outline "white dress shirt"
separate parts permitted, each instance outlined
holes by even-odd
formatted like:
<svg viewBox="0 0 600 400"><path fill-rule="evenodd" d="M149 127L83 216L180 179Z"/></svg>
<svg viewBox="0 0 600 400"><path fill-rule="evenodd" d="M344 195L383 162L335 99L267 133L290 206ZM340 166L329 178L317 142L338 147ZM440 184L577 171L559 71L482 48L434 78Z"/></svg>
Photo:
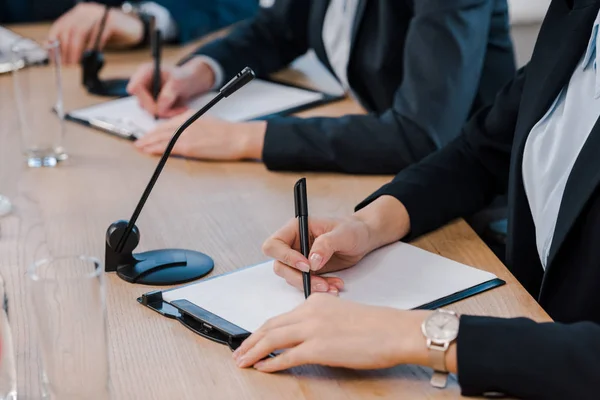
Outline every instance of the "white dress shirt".
<svg viewBox="0 0 600 400"><path fill-rule="evenodd" d="M334 72L346 91L350 90L348 82L347 73L352 37L352 29L360 0L330 0L324 21L322 35L326 54ZM218 62L209 56L198 56L211 67L215 76L215 83L212 89L219 89L224 83L224 73L222 68ZM260 0L261 7L269 7L273 5L274 0Z"/></svg>
<svg viewBox="0 0 600 400"><path fill-rule="evenodd" d="M359 0L331 0L324 20L322 36L326 53L330 64L332 68L345 90L350 90L347 74L352 36L352 30L358 7Z"/></svg>
<svg viewBox="0 0 600 400"><path fill-rule="evenodd" d="M532 129L525 145L523 160L523 177L525 189L535 225L537 247L541 262L545 270L561 203L568 178L580 152L600 115L600 72L597 67L600 53L600 43L598 39L600 20L600 13L595 22L587 51L577 66L567 86L563 88L559 95L546 114Z"/></svg>

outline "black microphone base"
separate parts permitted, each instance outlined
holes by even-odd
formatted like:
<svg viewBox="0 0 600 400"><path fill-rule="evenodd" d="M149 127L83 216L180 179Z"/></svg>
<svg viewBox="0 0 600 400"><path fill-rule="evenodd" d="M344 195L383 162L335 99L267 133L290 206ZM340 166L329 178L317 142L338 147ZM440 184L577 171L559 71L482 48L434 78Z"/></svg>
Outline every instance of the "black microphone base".
<svg viewBox="0 0 600 400"><path fill-rule="evenodd" d="M106 235L105 272L116 272L119 277L130 283L160 286L179 284L198 279L211 272L214 267L214 262L210 257L200 252L180 249L172 249L156 250L133 254L133 250L138 246L140 239L140 232L135 225L122 247L121 251L117 251L119 241L126 230L128 221L120 220L110 225Z"/></svg>
<svg viewBox="0 0 600 400"><path fill-rule="evenodd" d="M214 262L210 257L202 253L190 250L172 249L165 249L163 250L155 250L133 255L135 261L129 264L119 266L116 272L119 277L128 282L132 283L158 286L167 285L171 285L184 283L198 279L206 275L212 271L214 267Z"/></svg>
<svg viewBox="0 0 600 400"><path fill-rule="evenodd" d="M126 89L129 79L109 79L107 80L100 80L94 83L94 85L89 85L87 88L89 93L100 96L113 97L123 97L128 96Z"/></svg>

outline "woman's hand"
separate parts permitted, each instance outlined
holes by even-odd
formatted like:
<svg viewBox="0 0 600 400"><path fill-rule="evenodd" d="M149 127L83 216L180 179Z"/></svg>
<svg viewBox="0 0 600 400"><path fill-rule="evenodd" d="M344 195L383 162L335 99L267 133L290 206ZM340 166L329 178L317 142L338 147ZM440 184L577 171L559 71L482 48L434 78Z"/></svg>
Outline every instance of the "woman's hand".
<svg viewBox="0 0 600 400"><path fill-rule="evenodd" d="M152 114L164 118L169 118L182 113L187 110L185 102L191 98L210 90L214 84L215 80L214 71L207 63L198 58L193 58L181 66L171 66L163 67L161 71L162 87L156 102L151 94L154 68L153 63L147 63L143 65L134 73L127 87L127 92L137 98L140 106Z"/></svg>
<svg viewBox="0 0 600 400"><path fill-rule="evenodd" d="M347 301L336 297L322 294L314 294L302 305L290 312L271 319L245 341L233 354L234 359L239 367L244 368L254 366L258 371L269 372L278 371L305 364L316 364L357 369L374 369L385 368L407 363L424 365L428 365L428 352L425 338L421 332L420 327L430 311L403 311L391 308L369 306ZM274 358L263 359L277 350L286 350ZM451 353L456 351L451 347Z"/></svg>
<svg viewBox="0 0 600 400"><path fill-rule="evenodd" d="M66 64L75 64L80 62L83 52L94 47L100 28L102 18L106 8L103 4L91 2L82 3L78 4L54 22L49 32L48 38L52 40L58 39L61 43L62 60ZM103 33L98 42L98 46L101 51L107 44L116 47L132 47L143 40L143 24L138 18L124 13L118 9L112 7L108 13Z"/></svg>
<svg viewBox="0 0 600 400"><path fill-rule="evenodd" d="M303 287L302 272L312 271L320 274L342 270L353 266L365 256L371 249L369 245L369 228L363 221L352 217L344 219L309 218L309 234L314 240L308 260L299 251L300 245L298 231L298 221L294 218L268 239L263 246L264 254L275 259L274 266L275 273L283 278L291 285L302 291ZM312 276L311 281L311 290L315 292L329 292L336 295L343 288L343 281L336 277L330 277Z"/></svg>
<svg viewBox="0 0 600 400"><path fill-rule="evenodd" d="M391 196L382 196L350 217L344 219L318 218L309 218L309 235L314 239L308 259L299 252L298 222L294 219L289 221L286 225L264 242L263 251L266 255L275 259L274 266L275 273L283 278L291 285L302 291L303 287L301 272L311 272L321 274L342 270L353 266L371 251L400 239L408 233L410 224L408 214L403 204ZM313 275L311 279L311 291L316 292L326 292L336 294L343 289L344 282L338 277L325 277Z"/></svg>
<svg viewBox="0 0 600 400"><path fill-rule="evenodd" d="M204 116L192 124L181 136L173 149L172 154L190 158L213 160L230 160L257 159L261 158L266 128L266 122L262 121L241 123L232 123L208 116ZM133 143L139 150L148 154L159 155L164 152L168 143L179 126L192 115L194 111L190 111L182 115L175 117L159 125L152 131L148 133Z"/></svg>

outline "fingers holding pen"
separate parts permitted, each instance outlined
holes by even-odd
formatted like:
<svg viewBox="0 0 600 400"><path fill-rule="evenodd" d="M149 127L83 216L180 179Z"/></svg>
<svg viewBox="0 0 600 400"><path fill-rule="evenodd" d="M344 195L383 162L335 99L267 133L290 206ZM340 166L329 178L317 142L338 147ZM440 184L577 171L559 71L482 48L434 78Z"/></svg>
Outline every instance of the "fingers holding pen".
<svg viewBox="0 0 600 400"><path fill-rule="evenodd" d="M327 277L315 275L311 275L311 292L325 292L337 296L344 286L343 280L336 277ZM300 290L303 290L303 280L302 273L297 269L284 264L279 261L274 261L273 267L275 274L281 277L290 285Z"/></svg>

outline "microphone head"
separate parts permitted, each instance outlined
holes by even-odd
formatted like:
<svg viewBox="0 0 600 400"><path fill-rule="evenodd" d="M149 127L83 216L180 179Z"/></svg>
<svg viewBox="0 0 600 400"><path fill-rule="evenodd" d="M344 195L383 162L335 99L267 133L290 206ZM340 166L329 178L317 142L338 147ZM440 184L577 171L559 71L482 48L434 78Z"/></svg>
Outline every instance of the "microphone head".
<svg viewBox="0 0 600 400"><path fill-rule="evenodd" d="M244 86L255 78L255 73L250 67L246 67L232 79L224 86L221 88L220 92L224 97L228 97Z"/></svg>

